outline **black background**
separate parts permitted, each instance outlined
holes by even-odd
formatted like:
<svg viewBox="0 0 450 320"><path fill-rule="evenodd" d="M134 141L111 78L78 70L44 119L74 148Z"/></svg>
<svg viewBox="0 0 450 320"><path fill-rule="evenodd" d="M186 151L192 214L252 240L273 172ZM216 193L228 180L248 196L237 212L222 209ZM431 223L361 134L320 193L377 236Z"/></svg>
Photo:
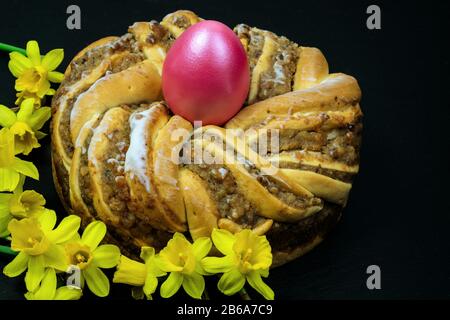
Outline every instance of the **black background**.
<svg viewBox="0 0 450 320"><path fill-rule="evenodd" d="M242 22L284 35L302 45L319 47L327 58L332 72L343 72L357 77L363 92L362 108L365 115L360 172L356 180L342 221L323 243L306 256L272 271L268 281L279 299L421 299L450 297L450 241L448 237L450 227L448 150L450 118L448 94L449 60L448 56L449 2L363 1L356 2L340 1L190 1L159 0L137 1L38 1L8 0L0 3L0 41L24 47L27 40L37 39L43 53L54 48L65 48L65 58L61 71L79 50L96 39L106 36L123 34L134 21L161 20L165 14L181 9L191 9L203 18L219 20L231 26ZM64 211L56 195L51 178L49 137L43 140L44 147L33 151L32 156L42 176L39 183L28 182L27 186L44 194L48 207L56 210L62 216ZM14 79L7 69L8 55L0 52L0 103L10 106L14 103ZM0 299L22 298L25 291L22 277L10 279L0 275ZM76 3L81 7L82 29L71 31L66 28L66 6ZM368 30L366 26L366 8L371 4L380 5L382 14L382 30ZM381 290L368 290L366 286L366 268L373 263L381 267ZM129 292L126 286L112 285L112 298L128 298ZM0 269L9 261L10 257L0 256ZM209 283L210 291L214 291L214 283Z"/></svg>

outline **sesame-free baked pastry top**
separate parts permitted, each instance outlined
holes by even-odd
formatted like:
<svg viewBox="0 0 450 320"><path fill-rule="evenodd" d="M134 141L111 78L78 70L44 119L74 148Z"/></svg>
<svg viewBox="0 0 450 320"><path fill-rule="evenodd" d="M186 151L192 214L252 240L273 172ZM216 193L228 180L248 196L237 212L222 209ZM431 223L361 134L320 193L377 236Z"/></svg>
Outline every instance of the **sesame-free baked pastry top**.
<svg viewBox="0 0 450 320"><path fill-rule="evenodd" d="M163 100L161 89L161 73L165 55L178 36L190 26L202 20L191 11L178 11L168 15L160 22L136 22L122 37L106 37L91 44L74 57L65 73L65 77L52 102L52 162L54 181L59 195L67 210L82 217L84 226L95 218L104 221L108 227L108 241L117 243L126 254L137 256L140 246L148 245L161 249L175 232L184 232L192 237L209 236L213 228L223 228L233 232L248 228L261 235L266 235L272 246L275 266L296 258L317 245L340 218L359 165L359 154L362 126L362 114L359 103L362 94L354 77L339 73L329 74L327 61L319 49L299 45L274 33L240 24L234 28L248 56L251 79L248 100L240 112L222 127L208 126L194 129L190 122L170 112ZM239 160L220 163L173 162L171 156L175 150L181 158L187 145L189 150L199 147L216 156L225 154L228 146ZM280 139L277 148L268 145L264 154L252 147L275 135ZM227 131L236 129L244 131L235 144L226 140ZM208 143L208 139L198 139L211 130L221 143ZM190 134L174 138L173 132L180 129ZM274 165L278 170L268 172Z"/></svg>

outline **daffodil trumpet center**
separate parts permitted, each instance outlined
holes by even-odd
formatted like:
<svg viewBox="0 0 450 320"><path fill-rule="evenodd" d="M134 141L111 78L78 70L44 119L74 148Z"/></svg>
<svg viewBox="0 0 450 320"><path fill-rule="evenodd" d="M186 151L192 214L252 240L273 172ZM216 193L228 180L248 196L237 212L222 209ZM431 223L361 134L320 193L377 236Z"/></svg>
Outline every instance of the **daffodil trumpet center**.
<svg viewBox="0 0 450 320"><path fill-rule="evenodd" d="M82 270L88 267L92 260L92 255L91 250L87 246L77 243L70 243L66 245L66 252L68 257L69 263L70 264L76 266Z"/></svg>
<svg viewBox="0 0 450 320"><path fill-rule="evenodd" d="M254 252L252 248L247 248L247 249L242 252L241 251L238 255L239 259L239 268L241 273L246 274L250 271L251 271L252 264L253 252Z"/></svg>
<svg viewBox="0 0 450 320"><path fill-rule="evenodd" d="M49 247L50 243L49 242L45 236L42 236L32 237L31 236L26 239L25 247L22 249L28 254L34 256L39 255L45 252L46 252Z"/></svg>

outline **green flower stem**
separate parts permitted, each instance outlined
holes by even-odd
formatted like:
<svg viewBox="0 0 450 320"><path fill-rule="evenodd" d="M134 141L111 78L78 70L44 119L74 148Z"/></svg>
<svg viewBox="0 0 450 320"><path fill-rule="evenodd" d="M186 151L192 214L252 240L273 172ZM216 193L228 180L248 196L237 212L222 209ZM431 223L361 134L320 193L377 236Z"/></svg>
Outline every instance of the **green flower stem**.
<svg viewBox="0 0 450 320"><path fill-rule="evenodd" d="M239 291L239 294L242 300L251 300L251 298L247 292L244 287Z"/></svg>
<svg viewBox="0 0 450 320"><path fill-rule="evenodd" d="M6 246L0 245L0 253L11 255L17 255L17 252L12 250L10 247Z"/></svg>
<svg viewBox="0 0 450 320"><path fill-rule="evenodd" d="M9 52L15 51L21 53L26 56L26 51L24 49L7 44L3 43L0 42L0 50L4 51Z"/></svg>

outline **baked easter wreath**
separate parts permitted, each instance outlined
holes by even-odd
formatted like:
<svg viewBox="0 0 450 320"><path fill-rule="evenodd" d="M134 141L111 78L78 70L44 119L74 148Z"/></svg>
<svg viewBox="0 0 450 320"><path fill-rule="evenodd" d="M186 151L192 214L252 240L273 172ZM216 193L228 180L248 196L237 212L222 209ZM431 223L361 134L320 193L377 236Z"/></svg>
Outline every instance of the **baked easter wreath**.
<svg viewBox="0 0 450 320"><path fill-rule="evenodd" d="M124 254L137 257L142 246L152 246L158 250L164 247L175 232L182 232L194 239L210 235L214 228L226 229L233 234L245 228L267 237L272 248L273 266L280 265L298 257L315 247L339 220L347 201L353 178L358 171L362 124L362 114L359 104L362 93L354 77L339 73L329 74L327 61L319 49L299 45L274 33L240 24L233 29L246 51L250 73L250 86L244 108L222 126L205 126L193 128L191 122L171 112L162 96L161 74L166 54L174 42L186 29L202 20L191 11L178 11L168 15L160 22L136 22L122 37L106 37L91 44L74 57L52 102L52 158L54 181L61 199L69 212L81 216L83 226L94 220L104 221L108 228L108 241L117 244ZM197 147L207 150L212 156L225 155L230 149L233 156L242 160L213 163L202 161L181 161L192 158L188 151ZM269 145L265 154L251 147L276 134L279 142L275 149ZM231 142L226 132L239 128L243 133ZM188 133L174 138L174 132L180 129ZM214 139L202 139L206 133ZM278 170L268 173L274 165ZM180 161L173 161L175 153Z"/></svg>

